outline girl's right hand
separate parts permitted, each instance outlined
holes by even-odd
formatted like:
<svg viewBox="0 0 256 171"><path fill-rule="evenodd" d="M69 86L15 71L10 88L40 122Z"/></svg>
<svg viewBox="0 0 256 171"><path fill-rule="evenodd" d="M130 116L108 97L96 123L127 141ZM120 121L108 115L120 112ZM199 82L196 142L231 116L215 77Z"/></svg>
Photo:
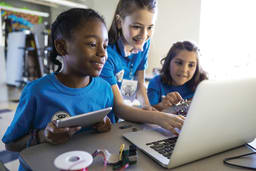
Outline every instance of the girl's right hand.
<svg viewBox="0 0 256 171"><path fill-rule="evenodd" d="M102 121L97 123L93 126L96 131L100 133L101 132L106 132L111 130L111 123L110 119L106 116Z"/></svg>
<svg viewBox="0 0 256 171"><path fill-rule="evenodd" d="M169 93L165 96L162 97L162 101L160 103L162 110L172 106L178 103L182 100L183 100L183 99L179 93L177 92L173 92Z"/></svg>
<svg viewBox="0 0 256 171"><path fill-rule="evenodd" d="M181 115L177 115L168 113L162 113L162 111L158 118L158 125L159 125L164 128L171 131L174 134L178 135L177 129L176 131L175 128L178 128L180 131L182 127L185 120L185 117Z"/></svg>
<svg viewBox="0 0 256 171"><path fill-rule="evenodd" d="M81 126L73 127L58 128L56 127L54 122L57 122L55 121L50 121L47 126L44 130L43 132L44 136L44 140L49 143L54 144L61 144L67 142L73 134L74 134L82 128Z"/></svg>

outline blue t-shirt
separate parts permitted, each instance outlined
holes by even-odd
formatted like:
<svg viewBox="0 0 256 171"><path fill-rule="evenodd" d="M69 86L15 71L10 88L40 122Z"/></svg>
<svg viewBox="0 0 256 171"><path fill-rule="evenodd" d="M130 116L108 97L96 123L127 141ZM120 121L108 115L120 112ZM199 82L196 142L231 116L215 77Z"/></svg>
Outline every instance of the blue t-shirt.
<svg viewBox="0 0 256 171"><path fill-rule="evenodd" d="M35 129L39 130L44 129L51 120L55 113L62 111L66 112L72 116L93 111L98 110L109 107L113 107L113 102L114 98L112 90L110 86L106 81L99 77L92 78L88 86L81 88L71 88L67 87L57 80L55 74L50 74L37 80L33 81L26 86L23 91L21 96L20 101L13 119L10 126L9 126L2 139L3 142L7 144L16 140L28 134L29 134L30 130ZM114 121L114 117L111 113L110 119ZM24 170L24 168L20 167L19 170Z"/></svg>
<svg viewBox="0 0 256 171"><path fill-rule="evenodd" d="M149 100L151 105L155 105L161 102L162 98L162 96L166 96L168 93L177 91L182 97L184 99L190 99L193 97L194 93L188 86L189 85L185 84L181 86L170 86L162 83L160 75L156 75L152 80L151 79L149 83L147 92Z"/></svg>
<svg viewBox="0 0 256 171"><path fill-rule="evenodd" d="M108 53L108 58L104 66L100 76L112 85L118 84L119 88L121 87L122 81L123 79L132 80L133 80L138 70L144 70L147 68L148 54L149 49L150 45L150 40L149 40L145 43L143 47L143 51L140 52L136 54L131 54L130 56L126 57L125 56L124 48L123 44L121 40L118 40L117 43L109 45L107 49Z"/></svg>

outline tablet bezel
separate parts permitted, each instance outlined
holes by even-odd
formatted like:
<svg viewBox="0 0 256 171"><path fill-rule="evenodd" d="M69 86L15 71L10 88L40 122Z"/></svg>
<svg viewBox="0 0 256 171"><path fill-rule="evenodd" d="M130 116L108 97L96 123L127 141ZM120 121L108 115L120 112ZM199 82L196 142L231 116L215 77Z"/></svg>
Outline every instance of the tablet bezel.
<svg viewBox="0 0 256 171"><path fill-rule="evenodd" d="M59 128L68 127L79 126L86 127L94 124L101 121L112 109L112 107L107 107L109 108L102 109L95 111L90 112L77 115L66 118L61 119L57 120L56 121L56 127Z"/></svg>

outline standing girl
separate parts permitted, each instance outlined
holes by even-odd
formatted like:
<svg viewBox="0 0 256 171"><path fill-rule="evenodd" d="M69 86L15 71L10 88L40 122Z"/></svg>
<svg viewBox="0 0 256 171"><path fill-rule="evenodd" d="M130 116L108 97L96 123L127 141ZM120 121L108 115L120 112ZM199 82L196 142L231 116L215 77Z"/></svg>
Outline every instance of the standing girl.
<svg viewBox="0 0 256 171"><path fill-rule="evenodd" d="M156 0L120 0L117 6L109 33L108 59L101 73L101 77L108 81L112 87L115 96L121 101L122 95L126 98L133 100L136 93L136 98L139 100L143 107L147 107L148 109L152 109L149 102L146 91L146 88L144 84L145 75L144 72L147 66L148 57L148 53L150 45L150 41L155 23L157 13Z"/></svg>
<svg viewBox="0 0 256 171"><path fill-rule="evenodd" d="M151 105L160 111L168 108L176 104L185 98L187 100L192 99L196 88L199 83L203 80L207 79L206 73L202 69L199 64L199 49L192 43L188 41L184 41L182 42L178 42L174 44L169 51L166 57L161 60L161 62L164 62L163 66L161 70L160 75L154 77L150 82L148 88L148 95Z"/></svg>
<svg viewBox="0 0 256 171"><path fill-rule="evenodd" d="M108 59L105 64L101 73L101 77L108 81L110 83L114 96L114 112L116 116L123 119L137 122L152 123L157 124L175 133L177 133L174 127L181 128L185 117L154 111L151 110L154 109L150 106L146 91L144 84L144 71L147 65L148 51L150 43L150 37L151 37L156 18L156 0L120 0L117 6L112 24L108 34L109 36L109 45L107 49L108 53ZM125 95L133 96L134 92L137 88L137 97L141 102L143 107L147 107L148 111L137 108L131 107L125 104L119 89L124 90L122 94Z"/></svg>

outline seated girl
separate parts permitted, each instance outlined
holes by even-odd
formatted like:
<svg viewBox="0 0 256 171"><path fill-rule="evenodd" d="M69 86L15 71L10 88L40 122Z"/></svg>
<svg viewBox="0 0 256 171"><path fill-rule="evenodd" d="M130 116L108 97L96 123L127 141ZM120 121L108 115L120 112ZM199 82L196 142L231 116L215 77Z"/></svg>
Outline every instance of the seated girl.
<svg viewBox="0 0 256 171"><path fill-rule="evenodd" d="M200 66L199 61L199 50L197 46L192 43L188 41L184 41L182 42L176 42L171 48L168 53L166 57L161 60L161 63L165 62L164 63L159 75L155 76L150 82L148 88L148 94L149 100L152 106L156 108L157 110L162 111L177 104L183 100L191 100L194 94L196 88L199 83L203 80L207 79L207 76Z"/></svg>
<svg viewBox="0 0 256 171"><path fill-rule="evenodd" d="M92 9L80 9L74 8L60 14L52 25L51 34L52 32L53 50L51 56L56 65L60 63L55 58L60 55L63 59L63 68L58 72L49 74L37 80L33 81L26 86L23 91L14 118L2 139L5 144L7 150L19 152L27 147L42 143L59 144L67 142L75 133L81 129L81 126L71 127L57 128L55 124L55 120L70 115L70 116L93 111L113 106L114 97L110 85L100 77L98 77L107 59L107 53L106 49L108 45L108 40L107 29L103 18ZM93 126L98 132L102 132L109 131L111 127L111 121L106 117L102 122L98 123ZM19 171L24 170L23 166L19 166Z"/></svg>

